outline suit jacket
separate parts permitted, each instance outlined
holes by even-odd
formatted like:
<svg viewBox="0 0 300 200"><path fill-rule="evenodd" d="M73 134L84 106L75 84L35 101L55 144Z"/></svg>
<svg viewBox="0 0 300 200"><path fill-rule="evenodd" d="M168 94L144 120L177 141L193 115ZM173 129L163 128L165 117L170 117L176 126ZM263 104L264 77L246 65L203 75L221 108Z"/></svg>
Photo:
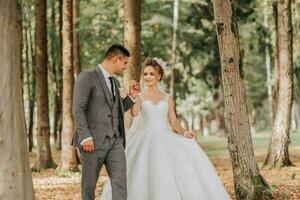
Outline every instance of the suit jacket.
<svg viewBox="0 0 300 200"><path fill-rule="evenodd" d="M81 142L88 137L92 137L95 145L95 149L99 149L104 141L105 137L110 130L111 132L111 117L112 95L107 86L105 80L104 76L101 69L98 66L97 68L90 70L82 72L77 78L74 86L73 105L73 114L75 121L75 131L73 139L72 144L77 146L77 147L81 148ZM119 130L120 134L123 139L124 148L126 143L125 139L124 116L124 112L125 112L132 107L134 103L128 95L124 100L119 96L119 104L118 108ZM116 88L116 95L119 95L118 89L121 85L117 79L113 78Z"/></svg>

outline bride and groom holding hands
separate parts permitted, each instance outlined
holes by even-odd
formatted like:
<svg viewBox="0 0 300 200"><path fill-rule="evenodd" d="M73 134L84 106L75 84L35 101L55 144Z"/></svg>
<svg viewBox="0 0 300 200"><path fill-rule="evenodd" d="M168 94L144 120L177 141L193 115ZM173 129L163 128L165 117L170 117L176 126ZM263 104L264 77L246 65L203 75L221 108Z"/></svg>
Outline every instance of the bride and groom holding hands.
<svg viewBox="0 0 300 200"><path fill-rule="evenodd" d="M73 142L80 150L82 163L82 174L81 187L83 200L95 200L95 190L101 168L105 164L109 179L104 185L101 200L217 200L230 199L213 166L204 152L194 139L195 135L192 131L185 130L177 120L172 97L161 90L159 86L164 74L165 64L161 59L153 58L148 58L143 62L141 80L144 88L141 93L139 83L135 81L131 82L128 95L122 91L119 81L111 75L121 73L125 70L130 57L129 51L121 45L115 44L108 49L102 62L94 69L82 72L78 77L74 87L73 114L76 126ZM125 136L124 121L124 113L129 109L135 120Z"/></svg>

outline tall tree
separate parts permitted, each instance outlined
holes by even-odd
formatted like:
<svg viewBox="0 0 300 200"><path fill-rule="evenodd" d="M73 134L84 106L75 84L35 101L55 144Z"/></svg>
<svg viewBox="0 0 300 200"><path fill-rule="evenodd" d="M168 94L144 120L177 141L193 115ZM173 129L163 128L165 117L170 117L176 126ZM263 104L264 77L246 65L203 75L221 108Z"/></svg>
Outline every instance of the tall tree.
<svg viewBox="0 0 300 200"><path fill-rule="evenodd" d="M50 137L49 114L48 92L47 69L47 35L46 16L47 0L36 0L36 18L35 37L36 47L35 45L36 65L36 84L37 106L37 138L38 154L36 162L34 167L36 170L40 170L40 168L47 168L55 166L52 158L50 144Z"/></svg>
<svg viewBox="0 0 300 200"><path fill-rule="evenodd" d="M125 47L131 52L131 57L124 75L124 85L128 88L130 80L135 80L140 81L141 66L140 68L141 60L141 0L124 0L124 7L125 11L124 22L124 39ZM131 116L128 111L125 115L125 127L128 128L130 127L132 120Z"/></svg>
<svg viewBox="0 0 300 200"><path fill-rule="evenodd" d="M172 48L172 53L171 68L170 83L170 87L169 92L171 96L174 96L175 92L174 90L175 88L174 83L175 85L175 74L176 56L177 36L178 23L179 7L179 0L174 0L173 11L173 31Z"/></svg>
<svg viewBox="0 0 300 200"><path fill-rule="evenodd" d="M29 151L31 152L33 147L34 147L33 137L34 117L35 112L34 110L36 102L36 87L35 64L34 46L33 35L32 31L31 22L28 22L29 47L31 47L28 49L30 53L31 66L30 71L30 83L27 84L30 85L29 100L29 116L28 135L29 147Z"/></svg>
<svg viewBox="0 0 300 200"><path fill-rule="evenodd" d="M79 7L78 0L73 0L73 20L72 18L73 25L72 30L73 28L73 58L74 74L76 78L81 71L80 58L80 50L78 38L78 32L77 28L78 20L78 13Z"/></svg>
<svg viewBox="0 0 300 200"><path fill-rule="evenodd" d="M51 45L48 45L49 49L49 58L50 56L49 63L49 83L50 87L49 88L52 99L52 105L50 105L50 110L52 107L51 113L53 113L53 134L54 142L58 141L57 140L57 112L54 112L57 110L56 95L57 76L56 75L57 66L59 57L57 55L58 49L56 33L57 33L56 28L56 17L55 0L51 0L50 3L50 23L47 25L49 26L48 31L48 36L49 44Z"/></svg>
<svg viewBox="0 0 300 200"><path fill-rule="evenodd" d="M62 124L62 90L63 86L62 79L62 34L62 25L63 27L62 21L63 15L62 2L64 1L60 0L58 1L59 13L59 24L58 28L59 36L59 50L58 63L56 71L56 91L55 100L56 108L55 110L57 118L57 121L55 125L54 130L57 130L58 134L57 135L56 146L60 151L62 144L61 144Z"/></svg>
<svg viewBox="0 0 300 200"><path fill-rule="evenodd" d="M264 0L264 11L263 9L264 15L264 25L266 33L265 40L265 59L267 78L267 89L268 93L269 109L271 122L272 122L273 116L273 105L272 90L271 71L271 52L270 48L271 46L270 42L269 23L269 2L268 0Z"/></svg>
<svg viewBox="0 0 300 200"><path fill-rule="evenodd" d="M126 85L129 85L129 82L131 79L140 81L140 74L141 70L140 66L141 62L141 1L139 0L125 0L124 2L125 6L124 27L124 42L126 47L130 51L131 55L130 61L128 65L127 69L125 73L124 80Z"/></svg>
<svg viewBox="0 0 300 200"><path fill-rule="evenodd" d="M291 163L289 156L289 152L288 148L289 144L289 139L291 120L292 100L293 78L293 54L292 37L293 39L292 30L291 7L291 0L283 0L277 2L277 23L278 31L277 35L278 45L276 50L278 53L278 68L279 72L278 87L278 93L277 95L278 99L277 104L275 108L275 115L273 132L270 143L267 156L264 162L264 165L269 165L277 167L289 166Z"/></svg>
<svg viewBox="0 0 300 200"><path fill-rule="evenodd" d="M63 60L63 116L62 139L61 163L58 169L60 173L64 173L66 171L79 171L78 167L76 155L76 151L75 147L71 146L71 142L73 137L74 127L74 122L72 114L73 87L74 83L73 65L72 32L72 0L64 0L63 3L63 24L62 28Z"/></svg>
<svg viewBox="0 0 300 200"><path fill-rule="evenodd" d="M237 22L234 13L232 2L229 0L213 0L214 14L215 16L220 55L225 107L225 120L226 130L228 137L228 146L231 158L233 168L234 180L234 185L237 199L249 200L252 199L261 199L264 194L264 191L269 188L264 178L260 175L254 155L247 109L245 86L243 82L244 77L243 73L240 47L239 40L239 35Z"/></svg>
<svg viewBox="0 0 300 200"><path fill-rule="evenodd" d="M22 96L22 87L20 78L21 60L21 22L21 15L20 6L17 0L7 0L5 1L0 1L0 26L4 31L0 31L0 58L1 62L0 85L0 89L3 94L1 98L0 109L0 150L2 153L0 163L0 195L1 199L12 200L19 199L30 200L34 199L34 194L29 162L29 156L27 148L26 140L25 119Z"/></svg>

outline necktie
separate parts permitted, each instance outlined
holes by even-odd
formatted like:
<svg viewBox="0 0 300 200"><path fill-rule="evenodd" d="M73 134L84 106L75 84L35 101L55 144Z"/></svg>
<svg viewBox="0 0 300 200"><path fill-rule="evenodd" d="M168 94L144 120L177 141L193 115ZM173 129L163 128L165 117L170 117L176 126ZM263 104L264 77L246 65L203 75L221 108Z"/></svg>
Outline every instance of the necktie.
<svg viewBox="0 0 300 200"><path fill-rule="evenodd" d="M115 101L115 95L113 82L113 78L110 76L109 78L111 86L111 92L113 97L113 101Z"/></svg>

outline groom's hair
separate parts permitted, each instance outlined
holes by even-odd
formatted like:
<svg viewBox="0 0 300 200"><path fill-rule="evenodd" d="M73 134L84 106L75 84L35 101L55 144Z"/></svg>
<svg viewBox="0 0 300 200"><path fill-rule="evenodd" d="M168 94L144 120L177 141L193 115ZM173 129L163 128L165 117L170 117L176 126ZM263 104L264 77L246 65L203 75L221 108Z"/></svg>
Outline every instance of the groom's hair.
<svg viewBox="0 0 300 200"><path fill-rule="evenodd" d="M105 55L105 59L109 59L114 56L120 55L130 57L130 54L128 50L123 46L119 44L113 44L113 45L109 47Z"/></svg>

